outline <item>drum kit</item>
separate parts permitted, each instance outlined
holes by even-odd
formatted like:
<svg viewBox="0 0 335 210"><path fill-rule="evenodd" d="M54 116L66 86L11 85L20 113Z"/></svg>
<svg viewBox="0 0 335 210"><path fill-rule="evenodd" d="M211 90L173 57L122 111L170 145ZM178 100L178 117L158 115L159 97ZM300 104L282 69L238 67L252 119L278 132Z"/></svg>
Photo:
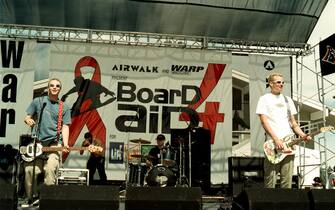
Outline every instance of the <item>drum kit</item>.
<svg viewBox="0 0 335 210"><path fill-rule="evenodd" d="M137 161L128 161L127 176L127 186L153 186L164 187L169 186L171 187L179 185L180 186L188 186L187 179L185 175L185 168L183 160L185 156L183 146L185 142L181 139L179 142L180 145L179 150L179 156L177 158L178 150L167 144L162 148L160 149L160 153L159 157L158 164L150 168L146 162L146 161L151 159L152 157L145 154L130 154L131 159ZM137 144L140 149L142 144L150 144L150 141L139 138L140 139L133 139L128 141Z"/></svg>

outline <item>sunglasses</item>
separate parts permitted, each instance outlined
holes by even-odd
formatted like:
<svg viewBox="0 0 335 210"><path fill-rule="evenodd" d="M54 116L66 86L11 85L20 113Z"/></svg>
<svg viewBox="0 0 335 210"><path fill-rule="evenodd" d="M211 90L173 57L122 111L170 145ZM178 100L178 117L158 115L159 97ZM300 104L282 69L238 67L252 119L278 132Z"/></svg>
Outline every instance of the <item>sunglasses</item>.
<svg viewBox="0 0 335 210"><path fill-rule="evenodd" d="M284 81L275 81L272 83L280 84L284 84Z"/></svg>
<svg viewBox="0 0 335 210"><path fill-rule="evenodd" d="M62 86L59 84L55 84L57 85L53 84L50 84L49 87L55 87L60 88Z"/></svg>

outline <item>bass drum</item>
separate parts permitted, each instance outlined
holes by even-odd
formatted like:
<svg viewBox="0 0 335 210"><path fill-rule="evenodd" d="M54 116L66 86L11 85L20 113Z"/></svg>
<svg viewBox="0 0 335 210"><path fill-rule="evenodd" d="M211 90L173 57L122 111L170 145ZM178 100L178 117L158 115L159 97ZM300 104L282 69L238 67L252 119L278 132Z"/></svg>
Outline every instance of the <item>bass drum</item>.
<svg viewBox="0 0 335 210"><path fill-rule="evenodd" d="M169 186L175 186L176 184L177 179L175 174L168 168L166 166L160 165L156 165L156 166L149 170L147 175L146 178L146 182L148 186L164 187Z"/></svg>

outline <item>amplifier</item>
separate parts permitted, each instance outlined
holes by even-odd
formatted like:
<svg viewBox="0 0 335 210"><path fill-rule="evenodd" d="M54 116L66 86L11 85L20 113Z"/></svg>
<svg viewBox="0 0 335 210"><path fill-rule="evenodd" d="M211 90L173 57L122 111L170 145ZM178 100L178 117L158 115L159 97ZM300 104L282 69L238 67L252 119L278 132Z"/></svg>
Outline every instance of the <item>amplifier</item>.
<svg viewBox="0 0 335 210"><path fill-rule="evenodd" d="M89 170L87 169L83 169L65 168L60 168L58 171L58 175L56 181L56 185L89 185Z"/></svg>

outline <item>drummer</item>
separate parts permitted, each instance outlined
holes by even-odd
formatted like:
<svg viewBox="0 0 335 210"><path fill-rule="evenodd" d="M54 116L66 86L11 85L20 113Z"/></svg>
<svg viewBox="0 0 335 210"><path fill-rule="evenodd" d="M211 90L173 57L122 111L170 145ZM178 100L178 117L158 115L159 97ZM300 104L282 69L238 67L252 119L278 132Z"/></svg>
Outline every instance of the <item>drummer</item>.
<svg viewBox="0 0 335 210"><path fill-rule="evenodd" d="M150 150L146 160L146 164L148 168L153 168L151 167L155 166L160 163L161 155L161 148L162 150L165 146L165 139L166 139L164 135L162 134L158 134L156 138L157 145Z"/></svg>

